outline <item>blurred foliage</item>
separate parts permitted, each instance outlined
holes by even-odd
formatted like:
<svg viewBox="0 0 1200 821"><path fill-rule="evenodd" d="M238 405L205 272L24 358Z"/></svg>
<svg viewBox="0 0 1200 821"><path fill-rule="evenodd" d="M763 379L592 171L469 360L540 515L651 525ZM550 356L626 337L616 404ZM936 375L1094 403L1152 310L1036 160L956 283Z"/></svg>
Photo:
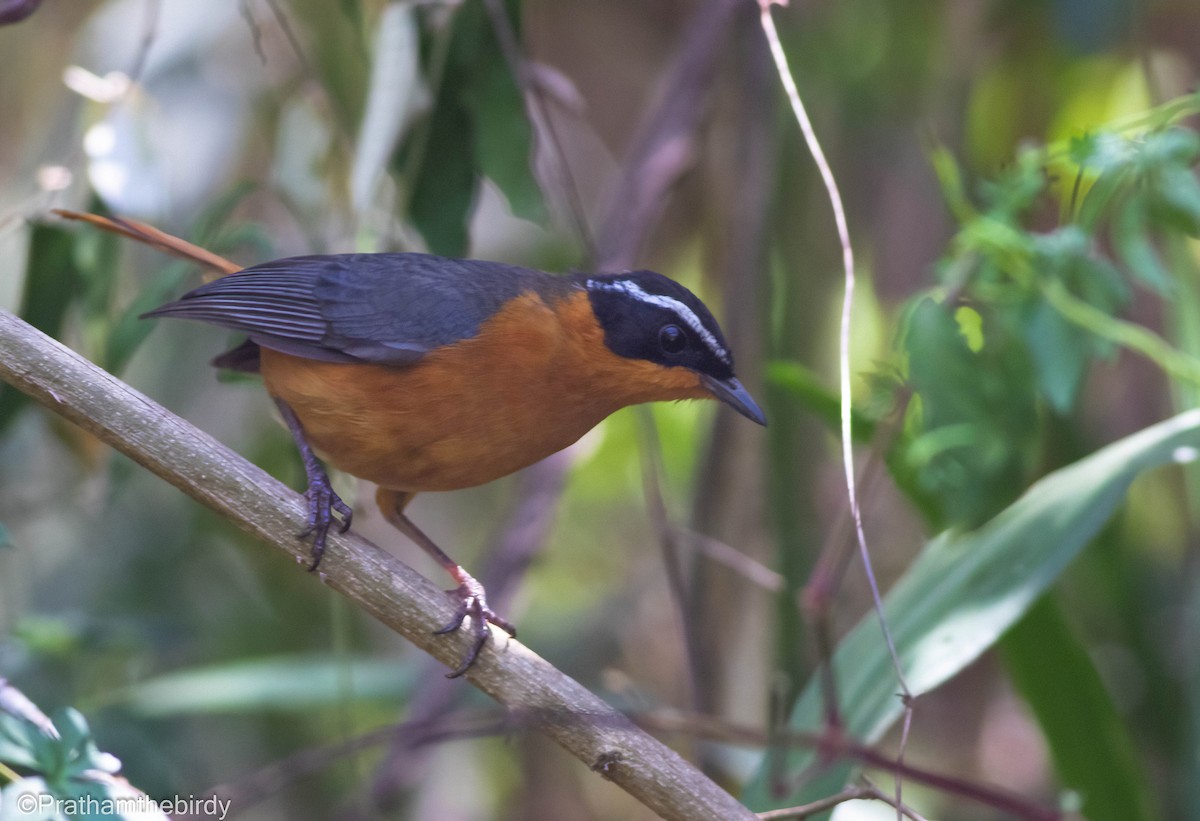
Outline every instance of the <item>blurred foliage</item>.
<svg viewBox="0 0 1200 821"><path fill-rule="evenodd" d="M1200 154L1200 134L1175 126L1130 136L1104 129L1071 140L1068 147L1026 148L1002 175L981 185L977 206L965 189L961 171L943 148L934 155L947 204L961 225L939 267L944 289L913 302L905 318L901 344L915 398L907 424L912 436L906 456L919 470L922 492L936 524L978 525L994 514L1028 481L1040 442L1025 433L1036 429L1038 406L1063 417L1074 411L1086 371L1096 359L1110 359L1117 344L1147 356L1170 374L1192 382L1200 381L1200 363L1150 332L1116 317L1138 285L1163 298L1175 290L1175 278L1160 262L1156 244L1200 237L1200 188L1194 169ZM1052 204L1051 170L1075 182L1067 188L1069 221L1041 232L1031 223ZM1200 96L1191 96L1163 108L1176 118L1200 112ZM1119 260L1104 252L1102 242L1109 242ZM939 301L957 308L953 315Z"/></svg>
<svg viewBox="0 0 1200 821"><path fill-rule="evenodd" d="M1023 617L1102 526L1139 472L1177 461L1179 449L1200 447L1200 411L1192 411L1140 432L1039 480L1017 501L980 528L964 534L944 533L926 547L885 598L887 617L909 691L916 697L930 691L967 666ZM1075 662L1073 683L1079 688L1076 700L1064 703L1059 692L1043 728L1059 754L1064 783L1085 795L1084 810L1088 818L1144 818L1150 814L1130 811L1148 806L1136 759L1129 755L1124 731L1102 689L1085 689L1095 674L1089 662L1076 656L1058 659L1060 666ZM904 711L896 694L892 657L873 613L868 613L842 642L831 663L843 702L841 721L853 738L875 741ZM797 704L789 723L798 730L820 727L826 706L822 679L814 678ZM849 769L848 763L785 801L788 805L808 803L836 790ZM1007 646L1009 657L1027 678L1031 676L1020 664L1045 664L1043 643L1010 641ZM748 790L754 805L767 804L770 770L765 765ZM820 751L813 749L792 756L787 772L804 772L816 764ZM1108 739L1115 738L1121 756L1116 762L1104 756ZM1087 724L1092 735L1084 745L1071 718ZM1063 629L1059 646L1074 650L1070 631ZM1114 798L1105 798L1109 789L1120 791L1123 784L1128 789ZM1048 621L1044 604L1037 614ZM1070 750L1055 743L1070 740Z"/></svg>
<svg viewBox="0 0 1200 821"><path fill-rule="evenodd" d="M140 794L116 774L121 764L114 756L100 751L83 716L73 708L64 708L50 718L41 713L31 702L0 679L0 701L4 708L0 716L0 766L7 775L15 772L8 767L16 767L29 773L0 787L0 819L36 819L40 821L65 821L70 818L144 818L150 821L167 818L166 814L146 807L139 812L125 811L125 807L132 809ZM122 807L114 813L112 807Z"/></svg>
<svg viewBox="0 0 1200 821"><path fill-rule="evenodd" d="M775 10L787 51L846 197L864 286L855 320L853 433L862 462L867 531L918 702L908 760L1051 805L1078 799L1088 819L1200 817L1196 554L1200 472L1189 466L1133 478L1146 467L1195 457L1190 417L1160 422L1200 403L1200 96L1200 12L1192 1L848 0ZM483 2L412 3L389 0L223 4L95 0L45 6L0 34L0 302L298 487L304 471L252 379L217 385L205 362L230 342L219 332L141 322L139 315L198 281L192 267L45 216L56 205L134 215L240 262L314 251L431 250L561 269L587 256L565 233L564 193ZM44 705L80 707L51 712L64 737L55 743L5 716L0 758L15 776L74 790L67 760L97 763L92 733L121 758L126 776L156 798L240 783L301 749L320 762L234 808L242 817L644 817L626 798L534 741L373 744L351 756L327 751L356 735L414 718L439 698L440 672L366 618L331 605L328 591L84 434L0 386L0 672ZM620 412L577 445L551 533L510 614L532 647L610 699L645 710L706 705L742 725L791 714L794 729L821 731L823 701L810 615L795 605L822 548L846 543L835 358L840 278L833 226L815 173L776 95L750 5L728 29L699 141L665 145L693 163L643 243L642 259L700 291L729 330L743 380L766 399L770 430L749 432L697 404L656 407L666 506L682 545L696 528L781 573L783 591L758 590L703 545L684 556L685 582L716 569L687 599L713 628L684 646L678 614L647 505L636 415ZM548 112L588 218L600 213L645 111L665 102L658 86L696 4L510 1L504 4ZM889 749L897 683L855 570L836 592L832 619L844 725ZM413 515L470 568L483 561L519 500L519 479L416 501ZM684 750L764 806L836 790L849 764L804 784L809 751L755 751L704 744ZM956 795L918 793L924 815L985 821L998 816ZM413 562L416 552L363 511L355 525ZM459 712L485 707L466 689L454 692Z"/></svg>

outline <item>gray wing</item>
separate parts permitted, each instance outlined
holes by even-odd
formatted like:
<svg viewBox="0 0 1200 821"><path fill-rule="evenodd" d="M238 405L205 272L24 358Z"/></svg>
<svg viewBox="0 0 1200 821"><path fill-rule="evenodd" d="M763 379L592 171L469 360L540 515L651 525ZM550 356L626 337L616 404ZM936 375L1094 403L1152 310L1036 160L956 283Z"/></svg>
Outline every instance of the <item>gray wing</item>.
<svg viewBox="0 0 1200 821"><path fill-rule="evenodd" d="M424 254L388 253L291 257L257 265L209 283L150 313L148 317L169 316L196 320L246 333L257 345L308 358L341 362L368 362L397 365L413 362L430 350L476 335L480 326L504 303L529 289L549 298L577 287L570 278L488 261L453 259Z"/></svg>

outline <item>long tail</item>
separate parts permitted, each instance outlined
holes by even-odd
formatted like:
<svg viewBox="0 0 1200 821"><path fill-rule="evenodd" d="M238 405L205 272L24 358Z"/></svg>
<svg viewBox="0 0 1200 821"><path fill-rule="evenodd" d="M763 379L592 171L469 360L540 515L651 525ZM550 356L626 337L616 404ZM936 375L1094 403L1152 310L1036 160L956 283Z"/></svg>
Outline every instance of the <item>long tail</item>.
<svg viewBox="0 0 1200 821"><path fill-rule="evenodd" d="M194 262L223 274L229 274L242 270L242 266L175 236L166 233L154 227L136 220L116 217L110 217L55 208L52 213L68 219L85 222L102 229L137 241L155 248L160 251Z"/></svg>

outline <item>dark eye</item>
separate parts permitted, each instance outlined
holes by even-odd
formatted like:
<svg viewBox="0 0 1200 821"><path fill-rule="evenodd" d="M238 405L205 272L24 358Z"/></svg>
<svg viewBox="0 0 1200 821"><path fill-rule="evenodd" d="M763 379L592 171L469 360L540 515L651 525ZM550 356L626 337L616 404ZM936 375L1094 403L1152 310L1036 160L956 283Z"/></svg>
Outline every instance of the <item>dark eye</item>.
<svg viewBox="0 0 1200 821"><path fill-rule="evenodd" d="M679 326L673 324L669 324L662 327L659 333L659 342L662 349L668 353L677 353L683 350L687 344L687 339L685 334Z"/></svg>

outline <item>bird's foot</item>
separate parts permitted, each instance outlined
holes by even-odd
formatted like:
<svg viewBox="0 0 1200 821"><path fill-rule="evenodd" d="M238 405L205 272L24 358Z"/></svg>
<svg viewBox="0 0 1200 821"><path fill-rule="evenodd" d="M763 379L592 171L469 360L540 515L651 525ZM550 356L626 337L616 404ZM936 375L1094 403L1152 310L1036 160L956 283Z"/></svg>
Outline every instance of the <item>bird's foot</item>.
<svg viewBox="0 0 1200 821"><path fill-rule="evenodd" d="M305 493L308 504L308 516L306 529L297 536L302 540L312 535L313 541L311 554L312 562L308 569L311 572L316 570L322 558L325 548L327 534L334 523L338 521L333 515L335 511L341 516L338 532L345 533L350 527L353 515L353 511L333 489L327 474L322 471L310 473L309 485Z"/></svg>
<svg viewBox="0 0 1200 821"><path fill-rule="evenodd" d="M473 638L473 643L460 666L452 672L447 674L447 678L456 678L462 676L475 662L491 632L487 625L489 622L499 627L512 637L516 637L516 630L512 624L495 613L487 604L484 586L459 567L454 575L460 582L458 587L447 592L458 601L456 613L449 623L435 631L436 635L449 634L459 629L467 618L471 619L469 629Z"/></svg>

